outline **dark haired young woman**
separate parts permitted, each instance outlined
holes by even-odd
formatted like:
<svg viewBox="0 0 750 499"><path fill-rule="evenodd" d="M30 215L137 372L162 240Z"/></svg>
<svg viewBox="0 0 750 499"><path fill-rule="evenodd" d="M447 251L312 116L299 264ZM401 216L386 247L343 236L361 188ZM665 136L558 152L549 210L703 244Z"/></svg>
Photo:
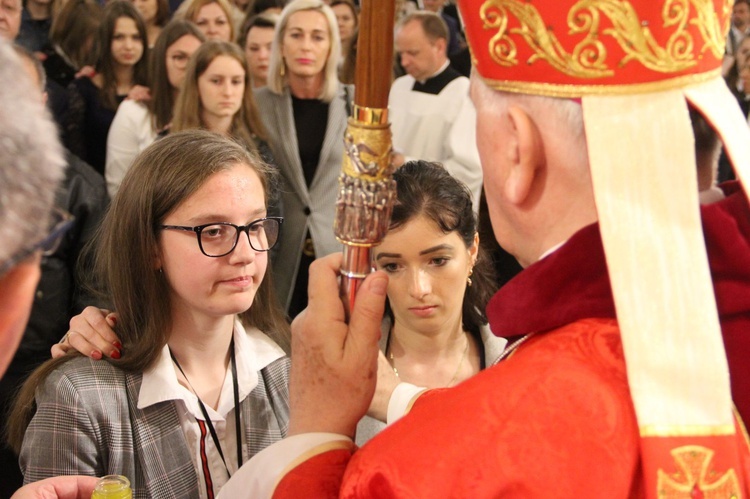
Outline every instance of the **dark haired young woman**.
<svg viewBox="0 0 750 499"><path fill-rule="evenodd" d="M68 87L70 107L69 113L64 126L68 132L69 148L103 175L105 166L107 134L118 107L135 85L147 85L147 37L145 25L140 15L131 2L127 0L114 0L105 6L103 19L99 29L96 49L98 56L93 77L84 76L73 81Z"/></svg>

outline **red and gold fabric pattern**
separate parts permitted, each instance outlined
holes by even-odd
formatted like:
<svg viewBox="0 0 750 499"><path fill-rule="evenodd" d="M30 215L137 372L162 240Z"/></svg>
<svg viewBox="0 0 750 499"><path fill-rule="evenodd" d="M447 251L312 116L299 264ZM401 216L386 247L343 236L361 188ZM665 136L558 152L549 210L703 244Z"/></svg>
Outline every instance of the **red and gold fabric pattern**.
<svg viewBox="0 0 750 499"><path fill-rule="evenodd" d="M576 2L563 2L552 0L461 0L460 6L472 52L473 63L488 85L500 90L564 97L577 97L585 95L647 92L678 87L707 80L719 74L731 14L732 0L663 0L648 2L633 2L626 0L580 0Z"/></svg>

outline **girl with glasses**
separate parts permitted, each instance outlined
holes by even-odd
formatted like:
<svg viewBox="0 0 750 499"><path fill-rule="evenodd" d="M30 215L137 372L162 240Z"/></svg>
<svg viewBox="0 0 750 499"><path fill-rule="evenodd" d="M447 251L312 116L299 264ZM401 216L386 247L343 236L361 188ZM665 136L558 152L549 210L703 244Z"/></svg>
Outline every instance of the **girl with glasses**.
<svg viewBox="0 0 750 499"><path fill-rule="evenodd" d="M188 62L191 56L206 39L201 31L190 22L182 20L176 20L169 23L162 31L155 43L150 59L150 80L149 85L151 97L146 103L133 100L125 100L119 107L112 123L107 140L105 177L110 196L114 196L123 178L138 154L153 142L157 137L172 121L174 108L181 84L185 76Z"/></svg>
<svg viewBox="0 0 750 499"><path fill-rule="evenodd" d="M271 169L234 141L209 132L197 130L171 134L150 146L137 160L126 176L102 224L93 256L97 271L97 283L122 315L114 329L122 342L122 357L101 362L71 354L49 362L33 374L23 389L11 421L12 442L19 448L26 483L61 474L97 475L120 474L129 478L136 497L214 497L232 474L255 453L286 434L288 414L288 326L274 296L268 273L268 251L277 241L279 220L265 218Z"/></svg>

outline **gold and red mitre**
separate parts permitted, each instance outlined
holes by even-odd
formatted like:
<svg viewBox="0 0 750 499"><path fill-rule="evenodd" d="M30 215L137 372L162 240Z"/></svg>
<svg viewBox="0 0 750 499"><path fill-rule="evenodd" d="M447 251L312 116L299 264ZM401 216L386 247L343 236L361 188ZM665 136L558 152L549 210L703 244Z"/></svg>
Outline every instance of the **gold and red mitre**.
<svg viewBox="0 0 750 499"><path fill-rule="evenodd" d="M734 0L458 0L476 73L489 87L505 92L580 99L593 188L626 361L628 380L641 436L641 464L647 497L747 497L749 484L740 456L747 453L747 444L734 417L727 364L700 220L694 139L688 109L695 106L720 135L741 183L750 186L750 128L719 72Z"/></svg>
<svg viewBox="0 0 750 499"><path fill-rule="evenodd" d="M650 91L704 81L719 75L733 0L694 0L652 1L584 0L576 2L548 0L493 0L483 1L461 0L466 6L462 11L475 67L488 84L496 89L554 96L575 97L591 94L633 93L639 91Z"/></svg>

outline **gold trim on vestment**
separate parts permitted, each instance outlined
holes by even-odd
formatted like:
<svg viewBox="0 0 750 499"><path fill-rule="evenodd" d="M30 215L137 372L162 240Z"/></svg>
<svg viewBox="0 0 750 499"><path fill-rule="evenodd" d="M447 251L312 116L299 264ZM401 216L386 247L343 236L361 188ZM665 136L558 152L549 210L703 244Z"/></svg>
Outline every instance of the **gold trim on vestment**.
<svg viewBox="0 0 750 499"><path fill-rule="evenodd" d="M734 425L718 425L714 426L692 425L651 425L638 428L641 437L688 437L693 436L702 437L725 436L735 434L735 429Z"/></svg>
<svg viewBox="0 0 750 499"><path fill-rule="evenodd" d="M625 95L647 93L662 91L703 83L719 76L721 72L720 68L703 73L684 75L668 79L645 83L612 85L608 84L595 85L581 84L559 84L505 80L495 80L483 77L484 82L490 87L496 90L517 93L541 95L563 98L574 98L589 95Z"/></svg>
<svg viewBox="0 0 750 499"><path fill-rule="evenodd" d="M657 497L667 499L693 497L704 497L708 499L736 499L743 497L736 471L732 468L725 471L711 469L711 462L716 452L708 448L696 445L689 445L673 449L670 453L673 457L678 471L671 473L667 473L661 468L657 470Z"/></svg>

